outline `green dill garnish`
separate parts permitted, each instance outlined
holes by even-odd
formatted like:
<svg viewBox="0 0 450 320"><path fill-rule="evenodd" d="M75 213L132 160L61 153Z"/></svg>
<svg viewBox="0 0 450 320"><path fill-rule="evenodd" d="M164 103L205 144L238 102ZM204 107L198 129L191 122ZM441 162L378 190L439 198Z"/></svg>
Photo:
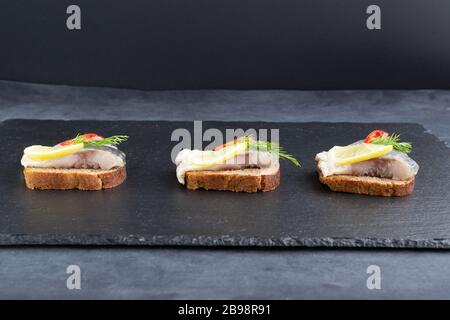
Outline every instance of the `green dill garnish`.
<svg viewBox="0 0 450 320"><path fill-rule="evenodd" d="M72 141L73 144L78 143L83 143L85 147L97 147L105 145L111 145L115 146L120 144L126 141L129 137L125 135L117 135L104 138L100 140L88 140L83 137L83 135L78 134Z"/></svg>
<svg viewBox="0 0 450 320"><path fill-rule="evenodd" d="M297 159L292 155L285 152L283 148L277 144L275 143L265 141L255 140L250 136L247 136L246 139L249 146L249 148L255 148L253 149L269 152L276 155L280 158L285 159L290 161L295 165L299 167L301 167L301 165Z"/></svg>
<svg viewBox="0 0 450 320"><path fill-rule="evenodd" d="M400 142L400 135L394 133L384 138L375 138L371 143L375 144L384 145L392 145L394 149L400 152L405 153L407 154L411 152L412 148L412 144L409 142Z"/></svg>

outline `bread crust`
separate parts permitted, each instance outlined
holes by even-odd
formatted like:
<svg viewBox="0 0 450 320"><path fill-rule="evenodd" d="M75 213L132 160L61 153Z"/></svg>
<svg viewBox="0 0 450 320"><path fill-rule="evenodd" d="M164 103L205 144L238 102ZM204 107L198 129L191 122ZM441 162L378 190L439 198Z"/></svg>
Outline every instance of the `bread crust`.
<svg viewBox="0 0 450 320"><path fill-rule="evenodd" d="M126 167L122 166L108 170L90 169L64 169L42 168L25 168L23 172L24 174L26 186L30 189L40 189L44 190L48 189L61 190L68 190L72 189L85 190L98 190L116 187L125 181L126 177Z"/></svg>
<svg viewBox="0 0 450 320"><path fill-rule="evenodd" d="M186 172L185 181L186 187L191 190L202 189L252 193L260 191L265 192L274 190L279 186L280 182L280 169L271 174L261 174L253 173L243 174L241 170L237 171L230 170L226 171L192 171Z"/></svg>
<svg viewBox="0 0 450 320"><path fill-rule="evenodd" d="M320 169L318 169L320 182L327 185L332 191L378 196L383 196L387 197L394 196L405 196L409 195L413 192L415 183L415 177L405 181L399 181L390 179L373 177L344 175L335 175L324 177Z"/></svg>

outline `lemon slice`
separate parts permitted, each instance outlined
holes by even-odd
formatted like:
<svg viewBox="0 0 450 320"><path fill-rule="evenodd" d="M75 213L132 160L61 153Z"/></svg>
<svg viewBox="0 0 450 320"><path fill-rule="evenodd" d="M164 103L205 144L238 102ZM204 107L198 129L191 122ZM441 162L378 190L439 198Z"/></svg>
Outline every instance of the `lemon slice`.
<svg viewBox="0 0 450 320"><path fill-rule="evenodd" d="M207 151L193 150L190 155L189 162L197 166L209 166L217 164L222 163L246 151L248 146L246 141L241 143L233 144L219 150L215 151Z"/></svg>
<svg viewBox="0 0 450 320"><path fill-rule="evenodd" d="M59 145L52 147L47 146L35 145L28 147L23 151L25 155L32 160L39 161L43 161L61 157L71 154L80 150L83 148L83 143L77 143L79 144L74 144L63 146L59 146Z"/></svg>
<svg viewBox="0 0 450 320"><path fill-rule="evenodd" d="M393 145L383 145L362 143L361 144L349 145L350 146L341 147L337 146L332 148L329 152L332 157L334 158L336 165L344 165L351 164L368 160L382 156L390 153L393 149Z"/></svg>

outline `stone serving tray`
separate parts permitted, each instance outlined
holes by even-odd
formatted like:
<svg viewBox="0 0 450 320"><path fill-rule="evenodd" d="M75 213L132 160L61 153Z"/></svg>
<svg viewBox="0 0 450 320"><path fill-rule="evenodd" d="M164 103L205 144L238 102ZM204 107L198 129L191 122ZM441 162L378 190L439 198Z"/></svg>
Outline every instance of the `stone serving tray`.
<svg viewBox="0 0 450 320"><path fill-rule="evenodd" d="M178 183L175 176L175 167L170 158L171 150L177 142L171 142L171 134L175 128L185 128L193 132L193 122L135 121L86 121L8 120L0 124L0 133L3 138L0 147L2 158L0 162L0 245L121 245L176 246L349 247L450 248L450 149L418 124L305 123L225 122L205 122L202 129L217 128L223 131L227 128L257 128L280 129L280 140L283 147L298 158L304 167L298 168L286 161L282 161L281 186L273 192L251 194L213 191L189 191ZM314 155L335 145L346 145L362 138L375 128L402 134L403 139L413 143L412 156L421 166L416 182L415 192L411 196L399 198L385 198L331 192L317 180ZM102 135L127 134L131 139L120 147L127 155L128 178L124 184L114 189L93 192L73 191L32 191L25 188L20 160L24 147L34 144L52 145L82 132L96 132Z"/></svg>

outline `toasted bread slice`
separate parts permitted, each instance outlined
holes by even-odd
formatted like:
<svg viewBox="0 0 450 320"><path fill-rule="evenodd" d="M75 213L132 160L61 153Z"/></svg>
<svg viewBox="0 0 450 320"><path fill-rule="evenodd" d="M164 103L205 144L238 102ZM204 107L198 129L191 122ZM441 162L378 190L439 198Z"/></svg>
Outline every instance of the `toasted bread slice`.
<svg viewBox="0 0 450 320"><path fill-rule="evenodd" d="M44 189L67 190L71 189L88 190L98 190L115 187L121 184L126 178L126 168L124 166L108 170L90 169L64 169L42 168L25 168L23 172L24 174L26 186L30 189Z"/></svg>
<svg viewBox="0 0 450 320"><path fill-rule="evenodd" d="M415 179L414 177L405 181L399 181L390 179L373 177L344 175L335 175L324 177L320 169L318 169L320 182L327 185L332 191L352 193L377 196L406 196L412 193L414 189Z"/></svg>
<svg viewBox="0 0 450 320"><path fill-rule="evenodd" d="M253 169L234 170L212 171L192 171L186 172L185 183L187 188L193 190L199 189L228 191L239 192L246 192L251 193L259 191L263 191L264 192L276 189L280 183L280 170L279 165L264 169Z"/></svg>

